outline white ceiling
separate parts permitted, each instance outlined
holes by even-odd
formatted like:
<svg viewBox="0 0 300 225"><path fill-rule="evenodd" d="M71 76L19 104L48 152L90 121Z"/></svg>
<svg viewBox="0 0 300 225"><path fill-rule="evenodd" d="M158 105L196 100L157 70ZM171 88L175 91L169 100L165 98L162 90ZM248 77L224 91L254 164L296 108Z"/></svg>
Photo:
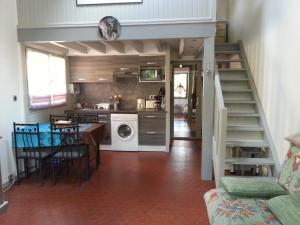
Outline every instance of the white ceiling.
<svg viewBox="0 0 300 225"><path fill-rule="evenodd" d="M187 57L198 58L202 50L203 44L203 39L199 38L195 38L191 39L177 39L155 40L131 41L120 41L106 42L102 41L86 42L59 42L37 43L28 43L25 45L32 47L38 48L42 50L45 50L56 53L63 54L70 56L90 56L113 55L161 55L165 54L165 50L167 45L169 45L172 51L178 54L178 57L181 58Z"/></svg>

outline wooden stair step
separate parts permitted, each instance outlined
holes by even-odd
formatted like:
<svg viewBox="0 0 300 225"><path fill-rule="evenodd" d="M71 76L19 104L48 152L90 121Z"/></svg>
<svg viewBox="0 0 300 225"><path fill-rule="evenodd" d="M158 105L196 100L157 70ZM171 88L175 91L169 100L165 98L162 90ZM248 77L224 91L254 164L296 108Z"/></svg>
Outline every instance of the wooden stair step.
<svg viewBox="0 0 300 225"><path fill-rule="evenodd" d="M240 44L233 42L228 42L224 43L215 43L215 46L223 46L234 45L238 46Z"/></svg>
<svg viewBox="0 0 300 225"><path fill-rule="evenodd" d="M244 81L249 81L249 79L247 78L230 78L221 76L220 79L222 81L231 81L235 82Z"/></svg>
<svg viewBox="0 0 300 225"><path fill-rule="evenodd" d="M229 158L225 159L225 161L226 164L237 165L267 165L271 166L276 164L275 163L273 159L269 158Z"/></svg>
<svg viewBox="0 0 300 225"><path fill-rule="evenodd" d="M227 104L256 104L256 101L252 100L224 100L224 103Z"/></svg>
<svg viewBox="0 0 300 225"><path fill-rule="evenodd" d="M242 52L240 51L215 51L215 54L239 54Z"/></svg>
<svg viewBox="0 0 300 225"><path fill-rule="evenodd" d="M244 60L242 59L216 59L217 62L241 62Z"/></svg>
<svg viewBox="0 0 300 225"><path fill-rule="evenodd" d="M251 93L254 91L251 89L245 89L231 88L226 88L222 89L222 92L236 92L234 93L239 92L246 92Z"/></svg>
<svg viewBox="0 0 300 225"><path fill-rule="evenodd" d="M257 131L264 131L264 128L259 126L246 126L230 125L232 126L227 126L227 130L230 131L254 131L252 132Z"/></svg>
<svg viewBox="0 0 300 225"><path fill-rule="evenodd" d="M269 144L264 141L258 140L234 140L229 141L226 141L226 146L231 147L249 147L268 148L269 146Z"/></svg>
<svg viewBox="0 0 300 225"><path fill-rule="evenodd" d="M220 72L231 72L242 71L246 71L246 69L244 68L221 68L217 70Z"/></svg>
<svg viewBox="0 0 300 225"><path fill-rule="evenodd" d="M231 117L259 117L261 116L257 113L228 113L228 116Z"/></svg>

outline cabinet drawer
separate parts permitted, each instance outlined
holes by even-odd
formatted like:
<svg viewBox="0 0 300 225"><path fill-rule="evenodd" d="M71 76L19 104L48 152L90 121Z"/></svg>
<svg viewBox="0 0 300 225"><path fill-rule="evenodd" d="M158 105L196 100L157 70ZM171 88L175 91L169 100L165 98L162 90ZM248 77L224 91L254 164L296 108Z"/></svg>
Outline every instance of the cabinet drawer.
<svg viewBox="0 0 300 225"><path fill-rule="evenodd" d="M139 115L139 145L165 146L165 137L166 119L165 114L155 113L144 113Z"/></svg>
<svg viewBox="0 0 300 225"><path fill-rule="evenodd" d="M98 123L98 115L96 114L78 114L77 122L78 121L80 123Z"/></svg>
<svg viewBox="0 0 300 225"><path fill-rule="evenodd" d="M165 117L165 114L157 113L142 113L144 114L139 114L139 119L142 120L153 120L151 121L155 120L160 119L165 119L166 115Z"/></svg>
<svg viewBox="0 0 300 225"><path fill-rule="evenodd" d="M150 132L140 133L139 136L139 145L147 145L160 146L164 146L165 144L165 133L163 133L148 131Z"/></svg>
<svg viewBox="0 0 300 225"><path fill-rule="evenodd" d="M105 135L101 143L102 144L106 145L110 145L111 143L111 125L110 121L106 121L105 124Z"/></svg>
<svg viewBox="0 0 300 225"><path fill-rule="evenodd" d="M109 120L110 122L110 114L98 114L98 121L102 121Z"/></svg>
<svg viewBox="0 0 300 225"><path fill-rule="evenodd" d="M106 145L110 145L111 143L111 125L110 114L108 113L101 113L99 114L98 115L98 123L102 123L105 124L105 135L103 141L100 143Z"/></svg>
<svg viewBox="0 0 300 225"><path fill-rule="evenodd" d="M166 122L164 118L158 118L160 119L153 120L149 120L141 119L139 122L139 131L140 133L153 132L165 133L165 124Z"/></svg>

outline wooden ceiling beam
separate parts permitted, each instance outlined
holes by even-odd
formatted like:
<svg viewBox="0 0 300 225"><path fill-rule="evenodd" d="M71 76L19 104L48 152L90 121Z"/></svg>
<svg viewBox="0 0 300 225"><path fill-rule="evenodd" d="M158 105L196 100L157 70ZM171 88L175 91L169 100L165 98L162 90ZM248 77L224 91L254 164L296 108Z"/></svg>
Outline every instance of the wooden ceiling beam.
<svg viewBox="0 0 300 225"><path fill-rule="evenodd" d="M53 42L53 44L66 48L72 50L85 54L89 53L88 52L88 48L85 46L84 46L77 42Z"/></svg>
<svg viewBox="0 0 300 225"><path fill-rule="evenodd" d="M154 45L157 51L160 52L161 52L163 48L162 45L161 41L157 40L155 42L154 40Z"/></svg>
<svg viewBox="0 0 300 225"><path fill-rule="evenodd" d="M194 56L195 59L197 59L201 57L203 53L203 48L204 46L202 41L201 45L195 53Z"/></svg>
<svg viewBox="0 0 300 225"><path fill-rule="evenodd" d="M117 52L122 54L125 53L125 44L123 42L117 41L107 41L103 42L105 45L111 48Z"/></svg>
<svg viewBox="0 0 300 225"><path fill-rule="evenodd" d="M58 54L62 54L67 55L69 51L66 48L62 47L56 45L51 43L46 43L47 42L43 43L26 43L25 45L29 47L35 48L40 50L47 51Z"/></svg>
<svg viewBox="0 0 300 225"><path fill-rule="evenodd" d="M185 44L185 40L184 39L180 39L179 46L179 58L181 58L183 56Z"/></svg>
<svg viewBox="0 0 300 225"><path fill-rule="evenodd" d="M100 42L79 42L80 44L85 46L89 48L105 54L106 52L106 46Z"/></svg>
<svg viewBox="0 0 300 225"><path fill-rule="evenodd" d="M141 41L130 41L130 43L134 50L140 53L144 53L144 43Z"/></svg>

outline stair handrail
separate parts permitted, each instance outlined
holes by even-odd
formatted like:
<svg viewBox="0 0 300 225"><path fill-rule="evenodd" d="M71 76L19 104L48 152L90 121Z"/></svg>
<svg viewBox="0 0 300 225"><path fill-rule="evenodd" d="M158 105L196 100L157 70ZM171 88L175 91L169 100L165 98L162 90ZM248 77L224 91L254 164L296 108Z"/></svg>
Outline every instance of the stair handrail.
<svg viewBox="0 0 300 225"><path fill-rule="evenodd" d="M214 105L214 122L213 145L213 162L215 175L215 179L216 187L220 187L221 185L220 179L224 176L225 164L226 139L227 131L227 122L228 110L225 106L224 101L221 85L220 77L217 66L215 70L214 85L214 92L215 96Z"/></svg>

